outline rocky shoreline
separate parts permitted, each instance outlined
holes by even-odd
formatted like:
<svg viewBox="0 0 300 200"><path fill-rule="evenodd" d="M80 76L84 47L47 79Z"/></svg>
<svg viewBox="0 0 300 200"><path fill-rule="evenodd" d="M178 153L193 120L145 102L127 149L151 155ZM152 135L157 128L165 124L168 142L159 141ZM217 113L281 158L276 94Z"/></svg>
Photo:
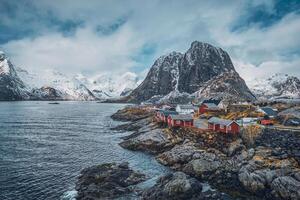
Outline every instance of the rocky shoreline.
<svg viewBox="0 0 300 200"><path fill-rule="evenodd" d="M131 135L124 137L120 145L124 148L136 151L141 151L153 154L160 163L171 168L177 172L160 178L154 186L144 191L140 191L139 198L144 199L276 199L300 199L300 167L299 163L300 141L300 134L287 132L274 132L274 130L262 130L260 134L255 136L252 142L249 142L243 134L236 136L227 136L212 132L191 128L170 129L153 121L153 112L139 108L135 108L131 107L120 110L112 116L112 119L129 122L114 128L119 130L134 131ZM202 191L201 186L203 182L208 182L215 190L210 190L208 194Z"/></svg>

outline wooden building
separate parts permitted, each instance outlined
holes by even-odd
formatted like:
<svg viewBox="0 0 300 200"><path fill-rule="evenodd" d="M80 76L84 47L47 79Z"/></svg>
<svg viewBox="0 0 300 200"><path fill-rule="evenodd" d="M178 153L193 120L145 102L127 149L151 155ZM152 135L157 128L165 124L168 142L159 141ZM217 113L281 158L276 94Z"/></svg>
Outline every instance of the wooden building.
<svg viewBox="0 0 300 200"><path fill-rule="evenodd" d="M208 129L211 130L218 132L225 133L230 133L235 134L239 133L240 129L240 127L237 122L230 120L223 119L215 117L213 117L208 120Z"/></svg>
<svg viewBox="0 0 300 200"><path fill-rule="evenodd" d="M181 114L177 115L169 115L168 118L168 126L173 127L193 127L194 125L194 120L192 115L190 114Z"/></svg>
<svg viewBox="0 0 300 200"><path fill-rule="evenodd" d="M200 105L199 110L200 111L198 111L200 115L208 112L215 112L220 110L220 109L216 104L212 103L204 103Z"/></svg>
<svg viewBox="0 0 300 200"><path fill-rule="evenodd" d="M161 122L167 123L167 120L168 116L172 114L172 115L176 115L179 113L175 111L165 110L157 110L156 113L155 117L156 121Z"/></svg>

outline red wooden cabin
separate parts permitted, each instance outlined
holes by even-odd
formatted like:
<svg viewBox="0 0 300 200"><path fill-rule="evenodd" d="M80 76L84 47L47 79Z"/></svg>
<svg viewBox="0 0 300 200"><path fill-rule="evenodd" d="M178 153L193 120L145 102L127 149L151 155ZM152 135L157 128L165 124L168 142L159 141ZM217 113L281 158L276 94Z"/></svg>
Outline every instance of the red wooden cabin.
<svg viewBox="0 0 300 200"><path fill-rule="evenodd" d="M219 132L224 133L230 133L235 134L239 133L240 129L240 127L236 122L231 120L227 120L215 117L212 117L212 118L208 120L208 129Z"/></svg>
<svg viewBox="0 0 300 200"><path fill-rule="evenodd" d="M263 119L259 121L260 124L268 126L273 125L273 121L269 119Z"/></svg>
<svg viewBox="0 0 300 200"><path fill-rule="evenodd" d="M172 114L175 115L179 114L175 111L163 110L158 110L156 113L155 117L158 122L162 122L167 123L168 121L168 116Z"/></svg>
<svg viewBox="0 0 300 200"><path fill-rule="evenodd" d="M213 103L204 103L200 105L199 109L198 113L199 111L199 114L204 114L202 113L217 111L221 109L215 104Z"/></svg>
<svg viewBox="0 0 300 200"><path fill-rule="evenodd" d="M182 114L178 115L169 115L168 118L168 126L173 127L190 127L194 126L194 120L192 115L190 114Z"/></svg>

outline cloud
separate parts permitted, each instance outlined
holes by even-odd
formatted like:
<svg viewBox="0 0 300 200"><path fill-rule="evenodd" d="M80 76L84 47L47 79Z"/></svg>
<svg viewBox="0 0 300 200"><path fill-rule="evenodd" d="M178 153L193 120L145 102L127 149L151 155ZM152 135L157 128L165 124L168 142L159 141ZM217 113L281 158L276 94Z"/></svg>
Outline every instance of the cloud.
<svg viewBox="0 0 300 200"><path fill-rule="evenodd" d="M90 27L79 28L74 35L70 37L64 35L60 33L55 33L42 36L32 39L25 39L13 41L6 44L2 47L14 58L13 61L17 66L24 67L28 69L34 69L55 68L61 71L75 73L79 71L87 72L88 73L108 71L121 73L128 70L136 64L131 58L139 50L143 43L137 39L130 26L124 26L109 36L100 36Z"/></svg>
<svg viewBox="0 0 300 200"><path fill-rule="evenodd" d="M248 73L253 71L264 74L267 69L274 68L294 74L298 73L297 66L300 55L300 41L298 37L300 30L300 16L297 10L300 4L295 1L288 4L283 1L266 0L262 1L255 0L250 2L244 1L239 2L228 0L222 4L218 0L206 1L193 0L183 1L163 1L159 0L147 1L130 0L126 1L113 0L109 1L90 0L88 4L78 0L24 0L22 4L15 0L11 0L7 4L14 8L12 12L8 9L1 10L0 35L16 35L5 40L0 47L11 56L13 62L20 66L33 69L51 67L70 73L96 73L101 72L122 73L129 70L144 75L156 58L163 54L173 51L185 52L193 40L200 40L221 47L229 53L242 77L248 79ZM272 19L270 22L269 15Z"/></svg>
<svg viewBox="0 0 300 200"><path fill-rule="evenodd" d="M295 76L300 77L300 73L299 69L300 63L300 59L296 58L288 61L276 60L278 61L268 61L264 62L257 66L240 60L233 60L233 64L235 65L236 70L244 79L248 85L252 85L255 84L255 79L264 79L268 78L272 75L277 73L284 74L291 74Z"/></svg>

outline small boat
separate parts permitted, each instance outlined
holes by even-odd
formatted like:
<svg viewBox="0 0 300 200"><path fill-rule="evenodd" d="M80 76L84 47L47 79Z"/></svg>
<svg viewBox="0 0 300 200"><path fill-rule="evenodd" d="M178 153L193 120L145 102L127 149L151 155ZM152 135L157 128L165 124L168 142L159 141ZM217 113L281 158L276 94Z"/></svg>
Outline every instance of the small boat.
<svg viewBox="0 0 300 200"><path fill-rule="evenodd" d="M50 102L47 104L59 104L61 103L55 102Z"/></svg>

